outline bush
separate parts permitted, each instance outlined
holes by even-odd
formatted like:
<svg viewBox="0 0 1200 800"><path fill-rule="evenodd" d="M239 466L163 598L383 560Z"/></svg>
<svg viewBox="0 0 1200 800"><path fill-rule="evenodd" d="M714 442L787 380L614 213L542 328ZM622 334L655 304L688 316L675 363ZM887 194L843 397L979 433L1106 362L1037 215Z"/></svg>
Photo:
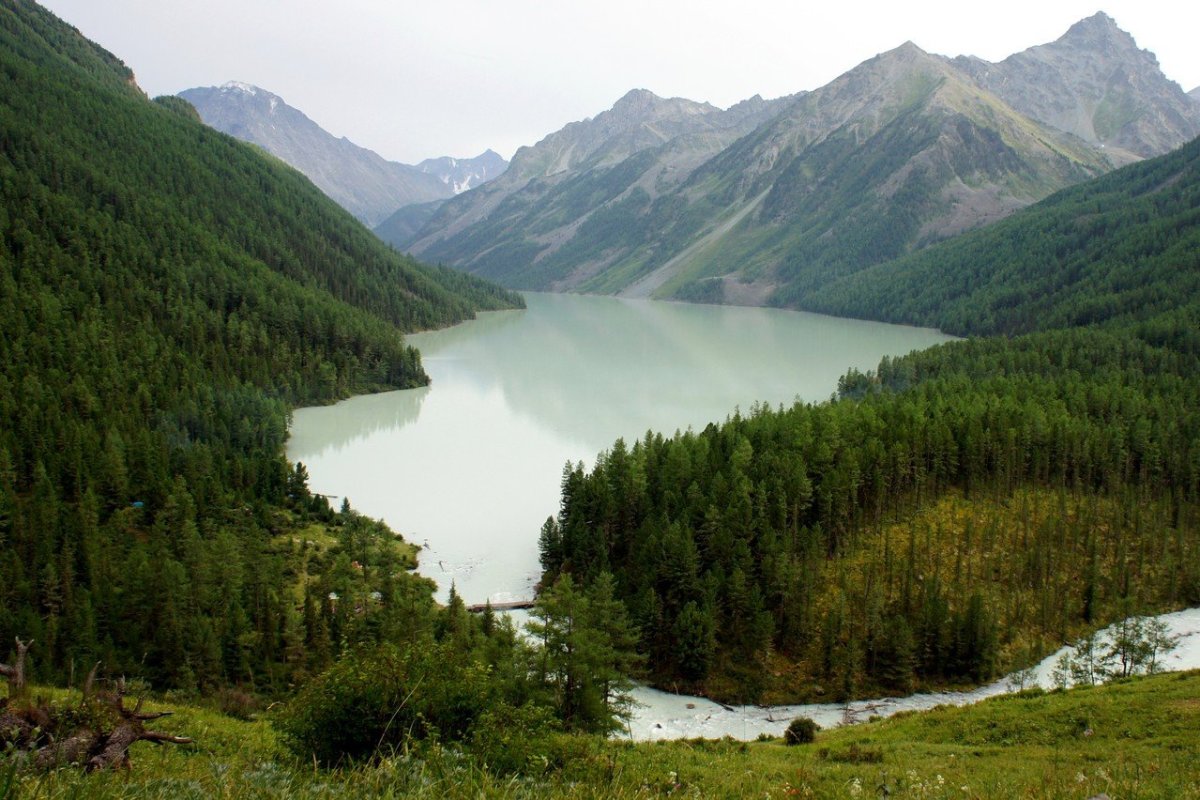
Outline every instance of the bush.
<svg viewBox="0 0 1200 800"><path fill-rule="evenodd" d="M384 645L363 653L349 653L321 675L309 682L273 722L289 747L304 759L315 758L326 765L369 758L379 750L401 750L414 740L464 741L477 718L491 702L491 687L486 668L454 653L449 647L426 640L405 646Z"/></svg>
<svg viewBox="0 0 1200 800"><path fill-rule="evenodd" d="M260 708L259 703L254 696L238 688L223 688L216 694L216 700L221 713L236 719L247 721L254 719L255 714Z"/></svg>
<svg viewBox="0 0 1200 800"><path fill-rule="evenodd" d="M784 737L785 744L790 746L794 745L811 743L815 740L816 732L821 728L815 721L806 717L796 717L789 725L785 732Z"/></svg>
<svg viewBox="0 0 1200 800"><path fill-rule="evenodd" d="M529 704L518 707L500 701L480 715L471 731L471 751L490 771L500 774L541 774L553 767L551 760L555 748L551 737L558 725L550 709Z"/></svg>

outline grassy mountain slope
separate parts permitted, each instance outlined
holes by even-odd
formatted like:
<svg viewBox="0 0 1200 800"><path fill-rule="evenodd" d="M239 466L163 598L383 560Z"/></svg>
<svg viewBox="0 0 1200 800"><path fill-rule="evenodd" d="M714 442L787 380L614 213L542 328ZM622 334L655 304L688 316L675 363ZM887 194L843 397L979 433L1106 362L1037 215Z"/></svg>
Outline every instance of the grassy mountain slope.
<svg viewBox="0 0 1200 800"><path fill-rule="evenodd" d="M143 96L122 64L31 1L0 6L0 475L0 641L27 635L45 646L38 663L44 677L64 675L75 665L101 658L114 669L133 668L157 682L183 684L288 679L283 633L298 612L281 592L287 566L263 542L320 509L309 505L303 475L290 471L281 454L290 403L328 401L352 392L419 385L426 381L417 352L405 345L399 332L460 321L478 309L510 306L520 299L460 273L426 267L392 252L295 171L201 124L178 99L154 103Z"/></svg>
<svg viewBox="0 0 1200 800"><path fill-rule="evenodd" d="M695 167L775 113L787 101L752 98L725 110L677 98L659 98L643 90L633 90L596 118L570 124L534 145L518 150L508 171L493 182L447 202L406 245L421 256L524 288L574 288L644 241L647 232L640 223L650 202L679 185Z"/></svg>
<svg viewBox="0 0 1200 800"><path fill-rule="evenodd" d="M902 259L861 272L798 299L801 307L836 314L935 326L960 334L1020 333L1032 330L1107 322L1138 321L1197 302L1200 297L1200 142L1199 138L1168 155L1129 166L1100 179L1067 189L994 225Z"/></svg>
<svg viewBox="0 0 1200 800"><path fill-rule="evenodd" d="M797 292L1003 216L1057 189L1109 170L1107 158L1085 145L1022 116L951 68L910 43L868 61L827 86L801 98L792 109L721 154L694 175L683 196L709 186L702 196L714 208L747 204L765 192L765 197L752 214L703 252L690 259L660 293L679 287L685 279L723 278L774 287L775 302L785 304Z"/></svg>

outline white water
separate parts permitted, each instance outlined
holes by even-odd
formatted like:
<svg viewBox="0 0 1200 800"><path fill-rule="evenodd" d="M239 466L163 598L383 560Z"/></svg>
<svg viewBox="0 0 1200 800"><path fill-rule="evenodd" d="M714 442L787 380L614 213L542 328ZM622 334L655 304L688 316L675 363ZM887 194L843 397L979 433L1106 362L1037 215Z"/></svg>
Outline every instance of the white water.
<svg viewBox="0 0 1200 800"><path fill-rule="evenodd" d="M636 704L628 733L635 740L732 737L741 740L752 740L763 734L780 737L791 720L799 716L809 717L825 728L865 721L871 716L887 717L902 711L922 711L941 705L965 705L1014 691L1008 676L971 691L926 693L899 698L884 698L843 703L812 704L767 707L755 706L727 707L703 698L672 694L644 687L637 688L633 693ZM1162 658L1160 664L1162 671L1175 671L1200 668L1200 607L1160 616L1172 635L1179 637L1175 648ZM1035 684L1047 689L1054 688L1052 674L1059 656L1070 650L1068 645L1036 665L1032 680L1025 683L1028 689ZM1104 647L1110 643L1109 629L1104 630L1099 641Z"/></svg>

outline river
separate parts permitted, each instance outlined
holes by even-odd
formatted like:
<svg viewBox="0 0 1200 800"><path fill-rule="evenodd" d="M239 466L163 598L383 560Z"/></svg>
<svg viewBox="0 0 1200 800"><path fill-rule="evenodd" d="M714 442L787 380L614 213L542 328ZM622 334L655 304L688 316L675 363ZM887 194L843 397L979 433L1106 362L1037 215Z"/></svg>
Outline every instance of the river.
<svg viewBox="0 0 1200 800"><path fill-rule="evenodd" d="M873 716L887 717L902 711L922 711L941 705L966 705L1015 691L1022 686L1008 676L972 690L923 693L900 697L860 700L852 702L765 707L757 706L725 706L704 698L673 694L638 686L632 693L635 704L626 734L636 740L731 737L742 740L753 740L760 735L781 736L791 720L799 716L809 717L825 728L865 721ZM1200 668L1200 607L1157 616L1177 640L1175 647L1161 659L1161 671L1174 671ZM1024 682L1023 688L1054 689L1053 671L1060 656L1072 648L1067 645L1037 664ZM1098 643L1102 649L1111 645L1110 628L1099 633Z"/></svg>

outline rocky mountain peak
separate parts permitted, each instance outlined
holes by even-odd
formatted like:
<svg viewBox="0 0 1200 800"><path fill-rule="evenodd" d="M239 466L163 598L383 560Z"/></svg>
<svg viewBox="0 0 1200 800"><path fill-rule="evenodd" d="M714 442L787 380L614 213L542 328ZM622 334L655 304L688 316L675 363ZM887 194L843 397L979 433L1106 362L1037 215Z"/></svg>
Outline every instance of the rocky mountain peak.
<svg viewBox="0 0 1200 800"><path fill-rule="evenodd" d="M253 96L262 91L259 87L240 81L229 81L218 88L224 92L235 92Z"/></svg>
<svg viewBox="0 0 1200 800"><path fill-rule="evenodd" d="M913 59L929 55L911 40L907 40L892 50L885 53L884 55L889 55L898 58Z"/></svg>
<svg viewBox="0 0 1200 800"><path fill-rule="evenodd" d="M1163 74L1153 53L1138 48L1134 38L1103 11L1076 23L1056 41L1027 49L995 65L974 57L958 57L952 62L984 89L991 91L1020 112L1100 146L1125 151L1133 157L1145 157L1165 153L1200 134L1200 108Z"/></svg>
<svg viewBox="0 0 1200 800"><path fill-rule="evenodd" d="M646 89L636 88L631 90L616 101L611 109L615 112L630 114L640 113L653 108L661 104L664 100Z"/></svg>
<svg viewBox="0 0 1200 800"><path fill-rule="evenodd" d="M651 120L656 121L664 119L681 119L716 112L720 110L708 103L700 103L682 98L663 98L645 89L633 89L620 98L609 111L597 116L594 121L617 126L628 124L638 125Z"/></svg>
<svg viewBox="0 0 1200 800"><path fill-rule="evenodd" d="M1120 28L1115 19L1104 12L1100 11L1073 24L1058 41L1083 43L1094 46L1112 42L1134 44L1134 39L1129 33Z"/></svg>
<svg viewBox="0 0 1200 800"><path fill-rule="evenodd" d="M508 165L507 161L490 149L473 158L442 157L424 160L415 166L423 173L433 175L452 190L455 195L459 194L494 178L504 172Z"/></svg>

